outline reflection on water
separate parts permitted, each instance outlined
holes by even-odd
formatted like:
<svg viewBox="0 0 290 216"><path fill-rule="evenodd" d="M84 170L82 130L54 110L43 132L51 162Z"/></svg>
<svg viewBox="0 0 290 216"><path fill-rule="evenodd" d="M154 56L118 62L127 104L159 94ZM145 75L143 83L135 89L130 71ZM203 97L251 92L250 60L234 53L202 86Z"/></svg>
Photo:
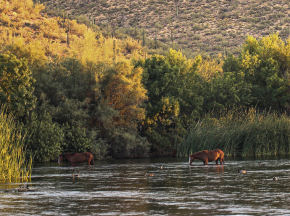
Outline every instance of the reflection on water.
<svg viewBox="0 0 290 216"><path fill-rule="evenodd" d="M290 215L290 160L236 161L226 161L226 165L213 165L203 166L201 162L194 162L190 168L186 159L182 162L178 161L164 161L153 162L136 160L128 161L119 161L119 163L98 163L91 167L85 165L76 167L64 166L40 166L33 169L32 181L29 185L29 192L19 192L6 185L0 185L0 215ZM248 170L246 174L239 174L240 169ZM279 181L274 181L272 177L279 177Z"/></svg>

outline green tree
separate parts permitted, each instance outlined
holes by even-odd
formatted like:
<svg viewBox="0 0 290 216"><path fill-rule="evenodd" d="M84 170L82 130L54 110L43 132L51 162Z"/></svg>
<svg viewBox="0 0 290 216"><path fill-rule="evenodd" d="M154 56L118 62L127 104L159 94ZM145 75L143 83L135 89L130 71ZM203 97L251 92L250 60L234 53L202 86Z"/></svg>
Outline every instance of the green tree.
<svg viewBox="0 0 290 216"><path fill-rule="evenodd" d="M122 62L115 65L109 72L104 83L104 98L108 105L118 112L118 115L114 117L114 125L122 127L136 129L139 122L145 118L145 109L143 108L143 104L146 99L146 91L141 82L142 78L142 74L143 70L139 67L135 68L127 63Z"/></svg>
<svg viewBox="0 0 290 216"><path fill-rule="evenodd" d="M162 106L161 99L167 97L172 98L171 101L175 100L178 102L180 109L180 115L186 118L190 116L195 117L199 115L203 101L201 94L200 96L201 90L202 80L196 72L196 63L186 59L181 52L177 51L171 49L167 56L154 56L144 62L144 77L143 81L148 91L148 100L146 109L149 116L153 116L161 110L162 110Z"/></svg>
<svg viewBox="0 0 290 216"><path fill-rule="evenodd" d="M252 84L252 95L254 98L252 105L256 105L262 109L267 108L282 110L289 106L290 100L289 69L290 63L289 58L290 48L289 43L283 41L276 33L258 40L252 37L248 37L243 47L240 58L241 70L245 75L245 81Z"/></svg>
<svg viewBox="0 0 290 216"><path fill-rule="evenodd" d="M43 113L39 114L38 118L33 121L28 125L26 129L28 132L28 136L26 140L27 149L32 153L34 161L41 162L47 162L57 160L58 155L61 153L61 147L64 140L64 134L63 130L60 125L52 121L52 117L47 111L42 109Z"/></svg>
<svg viewBox="0 0 290 216"><path fill-rule="evenodd" d="M35 77L37 81L35 91L38 101L37 117L34 124L31 124L30 129L32 132L30 145L31 149L35 154L35 160L40 161L46 161L55 159L60 152L76 152L91 151L95 153L100 157L100 153L105 154L105 148L100 141L98 132L93 131L91 112L92 106L95 106L96 101L95 97L98 97L94 76L95 76L96 65L92 64L83 65L81 62L75 59L65 59L60 62L50 63L34 72ZM48 130L44 132L41 131L43 125L47 125ZM38 141L40 136L44 141Z"/></svg>
<svg viewBox="0 0 290 216"><path fill-rule="evenodd" d="M36 104L36 98L33 93L34 93L34 87L33 85L35 81L32 76L32 72L29 70L28 65L26 60L22 58L20 59L14 55L10 53L2 53L0 56L0 103L5 104L8 110L13 113L16 118L24 121L28 119L31 113L34 109Z"/></svg>
<svg viewBox="0 0 290 216"><path fill-rule="evenodd" d="M153 144L152 151L156 150L161 153L166 151L168 155L170 153L167 151L174 152L176 147L175 145L181 138L185 130L195 118L199 116L202 108L203 100L201 93L201 89L202 81L196 72L196 63L183 56L182 53L171 49L166 56L162 56L156 55L148 59L144 63L144 76L143 81L148 91L148 100L146 104L146 120L143 126L143 132Z"/></svg>
<svg viewBox="0 0 290 216"><path fill-rule="evenodd" d="M207 82L204 85L204 91L203 95L204 95L203 113L214 111L219 112L227 109L231 109L234 107L245 107L250 105L253 100L251 88L252 86L251 84L246 82L244 76L243 72L226 72L222 73L218 73Z"/></svg>
<svg viewBox="0 0 290 216"><path fill-rule="evenodd" d="M108 71L102 83L103 96L100 103L98 111L99 114L98 121L103 137L109 141L109 154L114 157L137 157L146 156L148 151L148 143L146 139L138 135L138 125L145 119L145 110L143 106L144 102L147 98L145 89L142 84L142 68L138 67L134 67L128 63L124 62L119 62Z"/></svg>

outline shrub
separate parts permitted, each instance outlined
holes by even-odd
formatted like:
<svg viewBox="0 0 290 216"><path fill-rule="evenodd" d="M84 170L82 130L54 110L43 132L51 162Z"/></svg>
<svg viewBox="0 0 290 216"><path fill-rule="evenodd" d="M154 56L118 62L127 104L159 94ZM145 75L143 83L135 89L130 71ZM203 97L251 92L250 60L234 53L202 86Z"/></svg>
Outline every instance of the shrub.
<svg viewBox="0 0 290 216"><path fill-rule="evenodd" d="M46 162L56 160L58 156L61 152L61 145L64 140L64 133L62 129L59 124L53 122L50 114L44 111L41 117L31 123L27 129L28 133L27 145L29 150L33 153L34 161L41 162Z"/></svg>

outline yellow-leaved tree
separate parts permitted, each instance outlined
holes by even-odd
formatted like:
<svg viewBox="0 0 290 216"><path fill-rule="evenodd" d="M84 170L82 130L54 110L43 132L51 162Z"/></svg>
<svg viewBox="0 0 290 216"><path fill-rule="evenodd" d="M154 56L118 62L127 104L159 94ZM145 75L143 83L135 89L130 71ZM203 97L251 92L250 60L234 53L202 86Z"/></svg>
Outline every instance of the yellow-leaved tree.
<svg viewBox="0 0 290 216"><path fill-rule="evenodd" d="M143 107L143 103L147 98L146 91L141 82L143 69L139 67L135 68L127 62L121 62L114 65L110 72L108 76L110 77L104 89L105 98L109 106L113 108L118 111L118 115L115 118L114 123L119 126L123 127L132 128L136 128L138 123L145 118L145 110Z"/></svg>
<svg viewBox="0 0 290 216"><path fill-rule="evenodd" d="M103 99L101 103L102 109L98 117L100 122L103 127L100 128L103 134L103 138L107 139L109 144L108 151L111 156L115 158L122 157L144 157L149 150L149 144L146 138L140 136L138 132L139 127L138 127L145 118L145 113L144 102L147 98L146 91L141 82L143 70L139 67L133 67L128 61L125 61L114 64L108 71L102 83Z"/></svg>

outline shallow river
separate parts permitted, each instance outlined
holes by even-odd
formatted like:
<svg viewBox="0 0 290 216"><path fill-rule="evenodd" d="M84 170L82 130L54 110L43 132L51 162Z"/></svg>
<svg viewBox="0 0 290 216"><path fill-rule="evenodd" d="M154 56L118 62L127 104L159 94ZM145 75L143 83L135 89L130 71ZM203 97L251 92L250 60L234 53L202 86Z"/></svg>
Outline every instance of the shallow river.
<svg viewBox="0 0 290 216"><path fill-rule="evenodd" d="M226 161L226 165L213 165L203 166L201 161L195 161L191 167L188 164L187 160L180 161L174 160L160 159L159 161L139 160L108 162L99 162L90 167L86 165L72 167L68 165L59 166L55 164L36 166L33 170L32 180L28 184L29 190L21 193L17 189L20 185L0 185L0 215L138 215L274 215L290 215L290 159L272 160L260 160ZM247 174L239 174L238 169L245 169ZM273 177L278 177L277 181L273 181Z"/></svg>

